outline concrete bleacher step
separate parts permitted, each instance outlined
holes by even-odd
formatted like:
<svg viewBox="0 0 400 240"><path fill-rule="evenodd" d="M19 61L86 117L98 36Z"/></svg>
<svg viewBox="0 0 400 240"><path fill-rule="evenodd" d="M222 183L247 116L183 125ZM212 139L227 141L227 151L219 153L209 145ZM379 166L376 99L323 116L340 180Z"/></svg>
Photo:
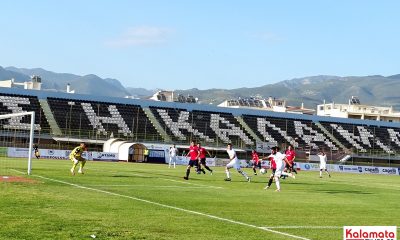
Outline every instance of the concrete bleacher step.
<svg viewBox="0 0 400 240"><path fill-rule="evenodd" d="M348 150L337 138L333 136L334 135L330 133L321 123L317 122L315 122L315 125L321 129L327 136L341 148L345 150Z"/></svg>
<svg viewBox="0 0 400 240"><path fill-rule="evenodd" d="M52 112L48 103L46 99L39 99L39 102L49 125L51 129L52 134L59 136L63 135L62 134L62 132L57 123Z"/></svg>
<svg viewBox="0 0 400 240"><path fill-rule="evenodd" d="M250 127L243 119L241 116L235 116L235 118L240 124L251 136L255 141L256 139L256 142L263 142L263 140L258 137Z"/></svg>
<svg viewBox="0 0 400 240"><path fill-rule="evenodd" d="M351 155L346 155L338 161L341 163L346 163L350 158L351 160Z"/></svg>
<svg viewBox="0 0 400 240"><path fill-rule="evenodd" d="M171 138L158 121L151 110L147 107L144 107L142 108L144 112L152 124L160 135L161 135L165 142L172 142L172 140Z"/></svg>

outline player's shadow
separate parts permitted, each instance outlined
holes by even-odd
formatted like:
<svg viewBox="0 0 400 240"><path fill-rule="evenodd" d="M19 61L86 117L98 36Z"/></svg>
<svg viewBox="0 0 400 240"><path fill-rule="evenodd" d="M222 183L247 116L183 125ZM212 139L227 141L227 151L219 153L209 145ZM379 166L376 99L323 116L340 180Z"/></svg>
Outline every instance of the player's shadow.
<svg viewBox="0 0 400 240"><path fill-rule="evenodd" d="M323 185L320 183L316 183L302 182L298 182L290 181L292 182L287 182L287 184L292 185L317 185L315 186L319 185Z"/></svg>
<svg viewBox="0 0 400 240"><path fill-rule="evenodd" d="M369 195L374 193L369 192L365 192L356 190L320 190L316 192L321 192L329 194L352 194L365 195Z"/></svg>
<svg viewBox="0 0 400 240"><path fill-rule="evenodd" d="M154 178L154 176L163 177L167 177L171 178L182 179L183 175L185 174L182 174L182 176L180 176L168 174L156 172L151 173L152 176L146 177L147 178ZM192 169L190 176L191 181L193 181L201 180L194 177L199 176L206 175L202 173L200 174L198 174L193 170ZM145 171L136 170L133 172L137 173L150 174L149 172ZM206 179L202 179L202 181L210 181L212 180Z"/></svg>
<svg viewBox="0 0 400 240"><path fill-rule="evenodd" d="M144 176L128 175L113 175L110 177L117 178L153 178L150 176Z"/></svg>

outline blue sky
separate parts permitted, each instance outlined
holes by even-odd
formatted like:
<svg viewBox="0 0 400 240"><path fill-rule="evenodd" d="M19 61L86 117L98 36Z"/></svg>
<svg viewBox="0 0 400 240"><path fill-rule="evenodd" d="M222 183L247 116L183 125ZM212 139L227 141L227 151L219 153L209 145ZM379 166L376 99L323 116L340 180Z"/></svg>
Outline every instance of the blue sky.
<svg viewBox="0 0 400 240"><path fill-rule="evenodd" d="M362 76L367 75L391 75L400 73L399 65L400 47L400 1L336 0L278 0L251 0L247 1L231 0L158 0L129 1L91 0L80 1L70 0L53 1L8 0L1 3L0 65L30 68L41 67L51 71L73 73L83 75L91 73L120 80L124 86L136 87L174 89L201 88L234 88L259 86L292 78L316 75Z"/></svg>

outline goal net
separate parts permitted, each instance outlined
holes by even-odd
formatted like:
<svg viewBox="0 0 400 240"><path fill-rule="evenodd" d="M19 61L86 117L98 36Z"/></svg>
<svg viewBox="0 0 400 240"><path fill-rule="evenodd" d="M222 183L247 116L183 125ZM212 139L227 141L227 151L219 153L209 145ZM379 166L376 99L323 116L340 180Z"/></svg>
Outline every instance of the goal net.
<svg viewBox="0 0 400 240"><path fill-rule="evenodd" d="M35 112L20 112L22 113L0 114L0 181L16 175L20 175L23 173L31 174L32 164L32 156L34 156L34 128Z"/></svg>

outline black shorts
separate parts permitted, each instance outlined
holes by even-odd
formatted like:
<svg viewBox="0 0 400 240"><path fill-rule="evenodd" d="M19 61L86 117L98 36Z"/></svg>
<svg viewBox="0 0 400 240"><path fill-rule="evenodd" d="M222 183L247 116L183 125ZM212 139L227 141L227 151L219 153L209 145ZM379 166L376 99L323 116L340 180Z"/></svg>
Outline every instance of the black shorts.
<svg viewBox="0 0 400 240"><path fill-rule="evenodd" d="M198 160L189 160L189 161L188 165L192 167L194 166L198 167Z"/></svg>
<svg viewBox="0 0 400 240"><path fill-rule="evenodd" d="M259 167L257 168L261 169L261 161L258 161L258 163L253 162L254 167Z"/></svg>
<svg viewBox="0 0 400 240"><path fill-rule="evenodd" d="M206 165L206 158L201 158L203 159L200 159L201 165L202 163L205 167Z"/></svg>
<svg viewBox="0 0 400 240"><path fill-rule="evenodd" d="M271 169L272 173L272 175L275 175L276 169Z"/></svg>
<svg viewBox="0 0 400 240"><path fill-rule="evenodd" d="M285 167L288 169L289 169L293 167L294 167L294 162L291 162L292 166L290 166L287 162Z"/></svg>

